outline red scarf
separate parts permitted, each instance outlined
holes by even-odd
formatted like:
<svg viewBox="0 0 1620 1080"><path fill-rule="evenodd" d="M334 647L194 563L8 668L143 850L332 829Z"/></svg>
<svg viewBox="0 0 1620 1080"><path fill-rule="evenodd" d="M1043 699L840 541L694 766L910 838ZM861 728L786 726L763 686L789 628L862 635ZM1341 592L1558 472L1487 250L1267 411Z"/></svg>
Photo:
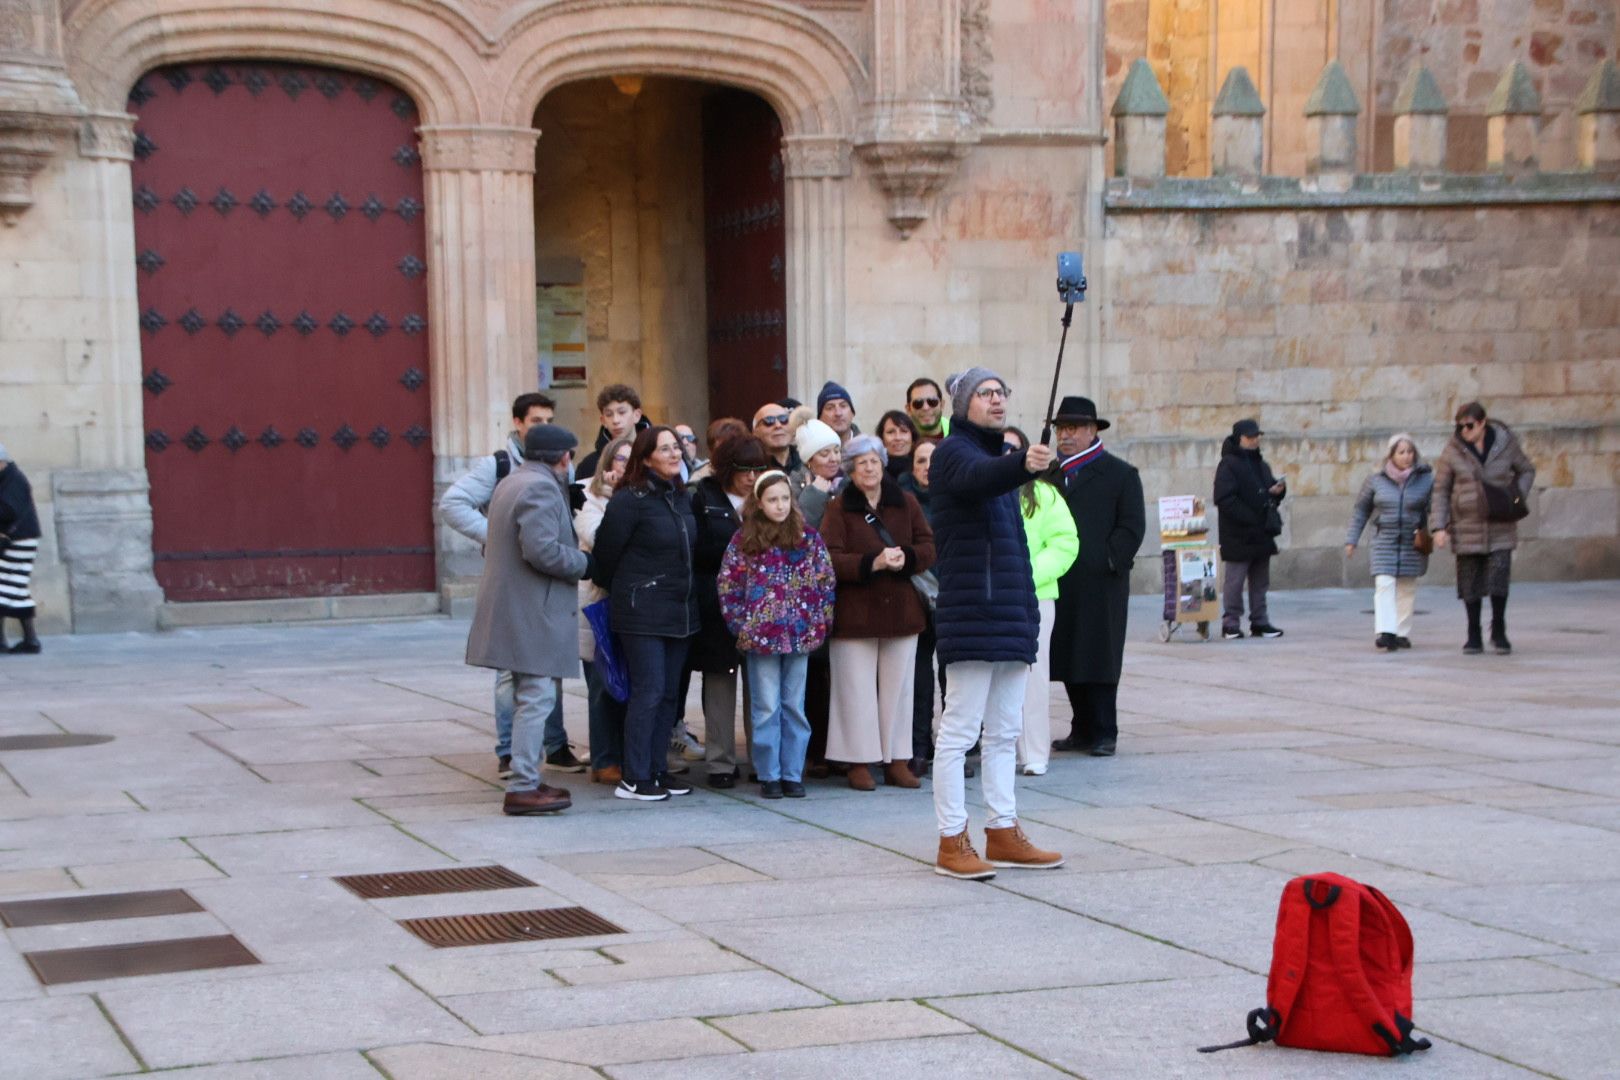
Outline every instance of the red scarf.
<svg viewBox="0 0 1620 1080"><path fill-rule="evenodd" d="M1065 476L1072 476L1079 470L1099 459L1103 454L1103 444L1099 437L1089 448L1064 460L1061 464L1061 468Z"/></svg>

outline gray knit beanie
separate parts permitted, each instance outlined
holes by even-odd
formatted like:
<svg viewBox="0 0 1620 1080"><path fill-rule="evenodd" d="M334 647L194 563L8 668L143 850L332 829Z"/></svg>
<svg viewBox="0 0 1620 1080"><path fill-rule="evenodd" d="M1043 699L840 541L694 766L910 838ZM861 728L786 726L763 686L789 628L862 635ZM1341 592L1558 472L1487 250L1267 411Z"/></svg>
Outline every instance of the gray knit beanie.
<svg viewBox="0 0 1620 1080"><path fill-rule="evenodd" d="M948 390L950 394L954 415L965 416L974 393L984 381L995 380L1002 383L1003 387L1008 387L1007 382L995 373L984 367L973 366L949 381Z"/></svg>

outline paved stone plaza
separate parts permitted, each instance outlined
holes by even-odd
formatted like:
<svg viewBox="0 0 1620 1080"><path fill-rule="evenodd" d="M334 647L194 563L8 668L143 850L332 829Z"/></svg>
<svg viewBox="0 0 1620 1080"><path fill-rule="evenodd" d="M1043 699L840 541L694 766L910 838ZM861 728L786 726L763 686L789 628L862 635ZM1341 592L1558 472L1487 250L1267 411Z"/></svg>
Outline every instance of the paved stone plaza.
<svg viewBox="0 0 1620 1080"><path fill-rule="evenodd" d="M1022 818L1034 841L1066 852L1066 868L969 884L936 877L929 791L860 793L814 781L806 801L762 804L747 786L656 805L627 804L571 776L575 807L559 818L502 818L486 712L490 675L459 664L466 624L443 619L49 639L44 657L0 659L0 735L71 732L117 736L102 746L0 753L0 899L183 887L203 912L9 929L0 948L0 1076L38 1080L178 1069L184 1078L582 1078L911 1076L1278 1077L1620 1075L1620 671L1612 645L1620 582L1514 587L1511 658L1461 656L1461 610L1443 588L1421 592L1414 651L1391 657L1373 651L1369 592L1278 593L1272 611L1289 636L1277 642L1153 641L1157 601L1138 597L1123 690L1121 756L1108 761L1058 756L1046 778L1019 780ZM1193 1047L1240 1037L1244 1013L1262 1003L1277 894L1291 874L1334 869L1379 886L1406 912L1417 940L1416 1021L1436 1045L1407 1064L1258 1047L1204 1058ZM262 964L40 988L23 952L234 933ZM437 951L400 928L396 919L579 905L625 929L625 934ZM538 887L367 902L331 881L332 875L442 867L499 862ZM584 703L576 684L567 699L569 729L583 736Z"/></svg>

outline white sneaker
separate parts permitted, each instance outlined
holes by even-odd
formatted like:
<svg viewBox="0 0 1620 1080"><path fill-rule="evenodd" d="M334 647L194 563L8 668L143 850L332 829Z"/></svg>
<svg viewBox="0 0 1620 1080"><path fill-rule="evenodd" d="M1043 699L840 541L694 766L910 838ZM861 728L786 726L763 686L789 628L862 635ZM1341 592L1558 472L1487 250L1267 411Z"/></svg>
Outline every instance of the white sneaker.
<svg viewBox="0 0 1620 1080"><path fill-rule="evenodd" d="M685 724L681 723L677 725L673 732L670 750L672 754L677 754L687 761L699 761L704 760L704 745L693 736Z"/></svg>
<svg viewBox="0 0 1620 1080"><path fill-rule="evenodd" d="M1020 767L1021 775L1030 776L1044 776L1047 772L1047 766L1043 764L1027 764Z"/></svg>

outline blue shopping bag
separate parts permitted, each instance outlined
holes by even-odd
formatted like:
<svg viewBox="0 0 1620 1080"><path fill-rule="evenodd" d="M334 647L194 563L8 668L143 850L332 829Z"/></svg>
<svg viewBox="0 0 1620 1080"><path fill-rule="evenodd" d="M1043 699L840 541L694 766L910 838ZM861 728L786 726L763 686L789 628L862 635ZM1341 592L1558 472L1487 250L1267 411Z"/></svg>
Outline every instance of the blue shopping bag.
<svg viewBox="0 0 1620 1080"><path fill-rule="evenodd" d="M630 682L627 668L617 640L611 629L609 599L605 598L585 606L582 611L590 626L595 640L596 654L595 664L606 690L617 702L626 703L630 696Z"/></svg>

